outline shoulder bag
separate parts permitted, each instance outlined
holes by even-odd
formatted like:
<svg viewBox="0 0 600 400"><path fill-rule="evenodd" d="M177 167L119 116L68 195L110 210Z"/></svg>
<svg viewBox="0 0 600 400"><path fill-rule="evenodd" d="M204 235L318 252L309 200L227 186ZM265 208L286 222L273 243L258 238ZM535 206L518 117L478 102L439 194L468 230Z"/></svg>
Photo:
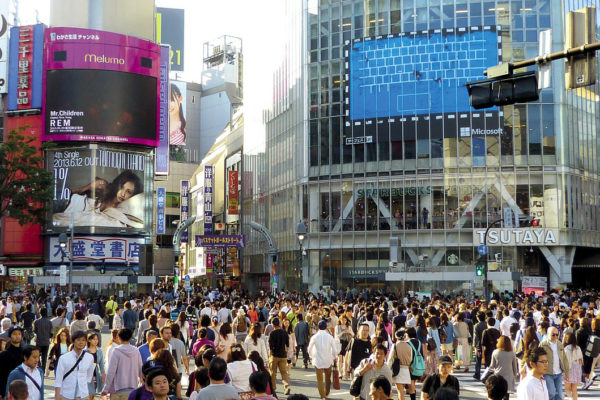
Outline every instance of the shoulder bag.
<svg viewBox="0 0 600 400"><path fill-rule="evenodd" d="M75 370L87 352L84 349L74 365L63 377L63 381Z"/></svg>

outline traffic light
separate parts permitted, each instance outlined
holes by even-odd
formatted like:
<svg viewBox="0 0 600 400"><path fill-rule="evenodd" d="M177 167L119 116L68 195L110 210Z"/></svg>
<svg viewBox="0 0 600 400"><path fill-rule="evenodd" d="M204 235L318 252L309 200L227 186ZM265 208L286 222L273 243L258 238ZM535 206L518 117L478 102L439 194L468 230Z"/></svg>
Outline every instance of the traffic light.
<svg viewBox="0 0 600 400"><path fill-rule="evenodd" d="M527 216L523 217L519 217L519 226L522 227L540 227L540 220L535 218L531 216Z"/></svg>
<svg viewBox="0 0 600 400"><path fill-rule="evenodd" d="M476 267L476 276L480 277L484 275L484 265L480 264L477 264Z"/></svg>
<svg viewBox="0 0 600 400"><path fill-rule="evenodd" d="M105 274L106 270L104 261L100 266L100 274Z"/></svg>
<svg viewBox="0 0 600 400"><path fill-rule="evenodd" d="M484 80L469 82L466 84L470 99L471 106L476 109L488 108L494 106L500 106L539 100L539 96L537 80L537 75L535 71L526 72L506 75Z"/></svg>

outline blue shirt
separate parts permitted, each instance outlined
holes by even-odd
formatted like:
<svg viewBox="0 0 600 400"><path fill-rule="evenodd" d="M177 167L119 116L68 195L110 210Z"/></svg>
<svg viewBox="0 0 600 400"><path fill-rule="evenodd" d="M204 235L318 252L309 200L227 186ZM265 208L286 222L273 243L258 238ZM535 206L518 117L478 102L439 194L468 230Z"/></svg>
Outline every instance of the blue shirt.
<svg viewBox="0 0 600 400"><path fill-rule="evenodd" d="M150 356L149 344L147 343L137 348L141 356L142 362L143 363L145 363Z"/></svg>

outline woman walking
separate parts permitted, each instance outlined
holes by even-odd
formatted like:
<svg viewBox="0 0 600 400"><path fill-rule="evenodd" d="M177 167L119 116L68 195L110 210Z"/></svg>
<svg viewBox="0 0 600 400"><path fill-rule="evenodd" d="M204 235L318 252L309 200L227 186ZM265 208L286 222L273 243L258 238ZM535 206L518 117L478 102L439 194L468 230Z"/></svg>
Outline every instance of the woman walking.
<svg viewBox="0 0 600 400"><path fill-rule="evenodd" d="M49 351L49 358L46 369L46 376L49 376L49 371L54 371L58 363L58 359L63 355L69 352L69 346L71 345L71 341L69 332L69 328L61 328L58 332L54 339L52 346Z"/></svg>
<svg viewBox="0 0 600 400"><path fill-rule="evenodd" d="M89 333L87 336L87 352L91 354L94 358L94 373L91 379L88 383L88 390L90 394L95 394L97 395L101 393L104 386L105 378L105 368L103 352L101 348L98 345L99 338L97 333Z"/></svg>
<svg viewBox="0 0 600 400"><path fill-rule="evenodd" d="M568 396L574 400L578 400L578 386L581 381L583 361L583 356L581 348L577 344L575 334L571 333L567 333L563 341L564 350L567 361L570 367L570 371L569 375L564 375L563 377L565 385L565 390Z"/></svg>
<svg viewBox="0 0 600 400"><path fill-rule="evenodd" d="M231 346L236 343L236 339L232 331L231 325L228 323L223 323L219 330L219 334L215 341L215 348L217 356L225 360Z"/></svg>
<svg viewBox="0 0 600 400"><path fill-rule="evenodd" d="M510 337L504 335L499 338L497 345L497 348L493 351L489 368L495 372L495 373L500 375L507 381L509 393L515 393L516 389L515 383L518 378L519 372L518 362L511 342ZM509 396L507 392L505 399L508 400Z"/></svg>
<svg viewBox="0 0 600 400"><path fill-rule="evenodd" d="M458 345L461 346L461 356L459 362L462 361L464 368L464 372L469 372L470 356L470 347L469 340L471 336L469 330L468 325L465 321L465 316L463 312L459 312L457 315L457 320L454 324L454 330L458 341Z"/></svg>
<svg viewBox="0 0 600 400"><path fill-rule="evenodd" d="M243 345L244 350L246 354L250 354L254 351L258 352L258 353L265 363L268 361L268 354L267 345L265 341L265 338L262 332L261 324L258 321L251 326L249 335L245 339Z"/></svg>

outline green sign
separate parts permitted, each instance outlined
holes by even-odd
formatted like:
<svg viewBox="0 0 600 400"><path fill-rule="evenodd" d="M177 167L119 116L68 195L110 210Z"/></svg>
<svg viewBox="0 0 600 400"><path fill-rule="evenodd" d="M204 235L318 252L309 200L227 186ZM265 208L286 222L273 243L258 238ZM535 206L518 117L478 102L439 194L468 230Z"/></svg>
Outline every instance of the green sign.
<svg viewBox="0 0 600 400"><path fill-rule="evenodd" d="M415 194L424 195L431 194L431 186L426 186L414 187L410 186L412 187L396 188L367 189L366 190L362 189L357 189L357 197L359 198L376 196L385 197L391 196L394 197L408 195L417 195Z"/></svg>

